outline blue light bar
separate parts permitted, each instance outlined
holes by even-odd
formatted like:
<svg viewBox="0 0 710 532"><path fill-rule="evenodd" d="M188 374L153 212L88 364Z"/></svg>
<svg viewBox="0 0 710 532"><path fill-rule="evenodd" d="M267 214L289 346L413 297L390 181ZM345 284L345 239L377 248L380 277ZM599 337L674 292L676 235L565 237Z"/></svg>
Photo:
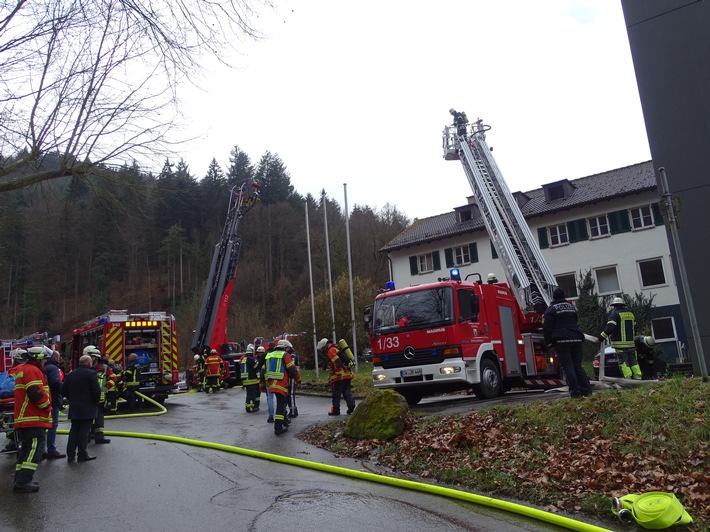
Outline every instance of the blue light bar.
<svg viewBox="0 0 710 532"><path fill-rule="evenodd" d="M389 292L390 291L395 289L395 283L392 281L388 281L386 284L386 288Z"/></svg>
<svg viewBox="0 0 710 532"><path fill-rule="evenodd" d="M460 281L461 277L460 272L458 268L454 268L450 270L450 278L455 281Z"/></svg>

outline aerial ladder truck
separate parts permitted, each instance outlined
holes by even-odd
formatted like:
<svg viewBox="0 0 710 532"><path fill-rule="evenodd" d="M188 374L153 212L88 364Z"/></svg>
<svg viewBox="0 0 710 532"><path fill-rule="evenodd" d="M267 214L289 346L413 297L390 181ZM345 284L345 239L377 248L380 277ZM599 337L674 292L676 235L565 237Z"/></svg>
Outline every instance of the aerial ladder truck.
<svg viewBox="0 0 710 532"><path fill-rule="evenodd" d="M225 223L219 240L215 248L197 323L193 335L191 350L194 354L202 356L211 349L215 349L229 365L229 375L226 375L226 380L234 384L239 383L239 369L237 364L236 349L232 348L227 335L227 315L232 291L237 272L241 245L239 234L240 219L259 201L259 184L253 180L233 187L230 192L230 199Z"/></svg>
<svg viewBox="0 0 710 532"><path fill-rule="evenodd" d="M394 389L404 396L409 404L417 404L423 396L471 389L479 398L490 399L512 388L530 388L547 389L566 385L558 361L545 343L542 331L542 314L551 301L556 281L541 253L519 208L508 188L485 140L485 134L490 128L478 120L471 133L461 124L445 127L443 134L444 159L461 161L470 184L483 221L509 282L483 283L480 273L469 273L463 280L459 268L452 269L449 277L430 283L397 289L390 282L387 290L377 295L373 306L366 308L364 318L370 338L373 366L373 385L379 389Z"/></svg>

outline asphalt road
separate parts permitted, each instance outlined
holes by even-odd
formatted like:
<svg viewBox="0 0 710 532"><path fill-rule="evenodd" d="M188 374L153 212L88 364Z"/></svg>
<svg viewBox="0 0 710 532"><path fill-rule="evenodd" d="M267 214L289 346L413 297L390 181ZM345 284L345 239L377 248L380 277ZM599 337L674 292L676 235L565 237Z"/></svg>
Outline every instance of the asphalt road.
<svg viewBox="0 0 710 532"><path fill-rule="evenodd" d="M112 435L111 445L90 445L90 452L99 458L91 462L70 464L63 460L43 461L34 477L42 486L38 494L13 494L14 455L0 455L0 531L118 530L135 531L239 530L265 532L284 528L288 530L407 531L429 530L474 531L560 530L555 527L488 508L443 497L235 453L178 443ZM262 396L262 412L249 415L244 410L244 390L232 389L213 394L182 394L168 398L166 415L106 420L106 430L166 435L217 443L361 471L373 471L368 463L339 457L301 441L294 435L309 425L328 421L328 398L298 397L299 416L293 420L290 432L276 437L272 424L266 423L266 406ZM415 409L470 408L476 400L462 396L447 407L440 401L425 400ZM66 436L60 435L58 439L60 450L66 445Z"/></svg>

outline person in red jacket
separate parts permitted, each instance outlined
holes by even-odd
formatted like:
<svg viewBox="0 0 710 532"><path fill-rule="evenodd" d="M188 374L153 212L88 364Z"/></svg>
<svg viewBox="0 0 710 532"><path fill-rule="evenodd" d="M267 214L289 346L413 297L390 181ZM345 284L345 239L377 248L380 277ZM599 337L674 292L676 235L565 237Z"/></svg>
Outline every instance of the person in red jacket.
<svg viewBox="0 0 710 532"><path fill-rule="evenodd" d="M341 396L344 398L347 405L347 414L351 414L354 410L356 405L352 392L351 387L354 376L350 365L345 363L340 357L337 344L326 338L322 338L317 345L318 350L325 353L329 361L330 373L329 377L332 389L332 405L329 415L340 416L340 410Z"/></svg>
<svg viewBox="0 0 710 532"><path fill-rule="evenodd" d="M209 356L205 360L204 364L205 372L205 393L209 393L211 390L214 394L221 388L220 383L220 376L222 369L222 359L215 349L211 349Z"/></svg>
<svg viewBox="0 0 710 532"><path fill-rule="evenodd" d="M13 487L13 491L23 493L38 492L39 484L33 481L33 476L45 451L46 430L52 428L51 401L48 383L43 368L45 354L42 347L31 347L25 356L29 359L16 373L14 400L14 427L20 442L20 449L17 455L17 462Z"/></svg>

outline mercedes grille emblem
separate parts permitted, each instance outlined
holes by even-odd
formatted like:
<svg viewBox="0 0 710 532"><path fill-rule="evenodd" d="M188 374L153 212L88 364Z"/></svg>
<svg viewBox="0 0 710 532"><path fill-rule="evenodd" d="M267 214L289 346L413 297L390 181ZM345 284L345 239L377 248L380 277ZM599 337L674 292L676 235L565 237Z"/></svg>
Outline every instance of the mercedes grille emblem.
<svg viewBox="0 0 710 532"><path fill-rule="evenodd" d="M414 348L410 346L407 346L404 350L404 355L405 359L410 360L414 358L416 353Z"/></svg>

